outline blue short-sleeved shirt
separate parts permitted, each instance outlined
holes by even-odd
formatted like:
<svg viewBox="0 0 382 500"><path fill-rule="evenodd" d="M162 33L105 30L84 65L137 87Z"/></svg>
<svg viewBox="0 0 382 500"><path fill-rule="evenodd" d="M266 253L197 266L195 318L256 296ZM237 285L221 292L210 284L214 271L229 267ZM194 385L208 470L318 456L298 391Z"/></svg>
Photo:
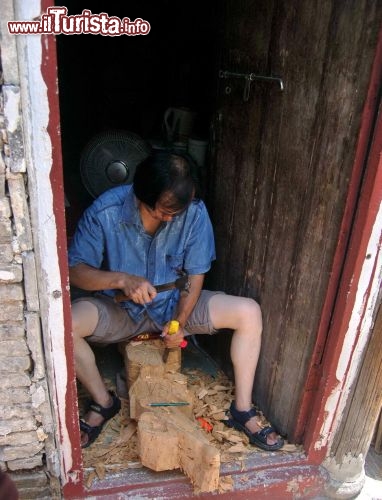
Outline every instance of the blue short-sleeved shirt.
<svg viewBox="0 0 382 500"><path fill-rule="evenodd" d="M154 236L147 234L142 225L136 199L131 185L123 185L104 192L84 213L80 220L69 250L69 266L85 263L95 268L132 274L146 278L154 285L171 282L178 278L177 269L183 269L191 275L205 273L211 268L211 263L215 258L215 247L212 227L204 202L195 199L185 211L168 222L163 222ZM139 321L145 311L155 323L162 325L172 318L179 296L179 290L159 293L151 303L144 306L128 301L122 303L134 321ZM104 290L103 293L113 296L118 290Z"/></svg>

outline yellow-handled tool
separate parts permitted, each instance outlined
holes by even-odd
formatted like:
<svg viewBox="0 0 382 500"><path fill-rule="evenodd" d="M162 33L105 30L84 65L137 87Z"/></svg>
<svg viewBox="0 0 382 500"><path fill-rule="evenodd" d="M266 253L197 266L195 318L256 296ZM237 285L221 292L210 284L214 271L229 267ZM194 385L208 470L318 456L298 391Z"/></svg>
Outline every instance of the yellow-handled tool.
<svg viewBox="0 0 382 500"><path fill-rule="evenodd" d="M176 320L172 320L169 323L168 335L172 335L177 333L179 328L179 322ZM179 346L179 347L184 348L187 346L187 340L183 339L183 340Z"/></svg>
<svg viewBox="0 0 382 500"><path fill-rule="evenodd" d="M177 333L179 328L179 322L176 320L172 320L169 323L168 335L172 335Z"/></svg>

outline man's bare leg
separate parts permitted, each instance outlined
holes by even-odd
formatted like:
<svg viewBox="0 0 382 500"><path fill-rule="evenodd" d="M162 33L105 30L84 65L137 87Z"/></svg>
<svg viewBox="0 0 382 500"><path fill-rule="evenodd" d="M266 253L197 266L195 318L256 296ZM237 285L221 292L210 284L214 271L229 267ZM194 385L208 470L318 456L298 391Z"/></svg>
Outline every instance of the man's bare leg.
<svg viewBox="0 0 382 500"><path fill-rule="evenodd" d="M74 350L76 377L88 392L93 400L104 408L111 406L113 401L106 387L96 364L94 353L85 338L91 335L94 331L98 322L98 311L96 306L90 302L83 301L72 304L72 321L74 345ZM99 426L104 420L102 416L96 412L90 411L85 417L85 421L91 426Z"/></svg>
<svg viewBox="0 0 382 500"><path fill-rule="evenodd" d="M235 381L235 406L238 411L248 411L252 406L252 393L255 374L259 356L261 344L262 322L261 311L259 305L252 299L221 294L217 294L210 299L209 306L209 310L212 322L216 329L232 329L234 332L231 344L231 359L233 364ZM247 422L246 426L250 432L256 432L260 430L257 418L253 417ZM267 443L271 445L276 443L278 439L276 433L272 433L267 436Z"/></svg>

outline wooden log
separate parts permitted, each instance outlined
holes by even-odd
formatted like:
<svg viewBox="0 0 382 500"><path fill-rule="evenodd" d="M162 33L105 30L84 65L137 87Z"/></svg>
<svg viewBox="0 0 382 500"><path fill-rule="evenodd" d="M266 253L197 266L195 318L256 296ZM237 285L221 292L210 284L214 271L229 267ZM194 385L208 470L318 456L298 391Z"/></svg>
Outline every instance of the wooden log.
<svg viewBox="0 0 382 500"><path fill-rule="evenodd" d="M220 453L209 441L206 435L200 428L193 415L193 395L187 388L187 377L179 372L180 366L180 349L165 350L162 340L131 343L124 347L125 362L128 366L130 417L138 422L138 439L140 459L143 465L155 471L170 470L180 468L190 479L196 492L207 492L216 490L218 486L220 466ZM182 407L162 406L151 406L152 403L178 403L188 403Z"/></svg>
<svg viewBox="0 0 382 500"><path fill-rule="evenodd" d="M156 471L170 470L180 468L192 482L196 492L210 492L218 489L220 465L220 454L217 448L210 444L206 436L195 423L186 416L177 408L159 408L155 411L142 413L138 424L138 439L141 461L144 466Z"/></svg>

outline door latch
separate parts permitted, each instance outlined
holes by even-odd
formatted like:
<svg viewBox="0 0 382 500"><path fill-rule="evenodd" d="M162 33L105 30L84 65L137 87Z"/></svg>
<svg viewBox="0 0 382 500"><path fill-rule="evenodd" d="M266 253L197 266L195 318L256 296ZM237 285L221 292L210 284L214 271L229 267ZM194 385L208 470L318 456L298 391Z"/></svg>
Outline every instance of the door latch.
<svg viewBox="0 0 382 500"><path fill-rule="evenodd" d="M244 102L248 102L250 95L250 91L251 83L256 80L259 81L272 82L276 82L279 86L280 90L283 91L284 89L284 85L283 81L280 77L268 76L257 75L254 73L242 73L219 70L219 78L227 79L230 78L240 78L245 80L244 90L243 94L243 98ZM230 87L226 87L226 92L228 95L227 88Z"/></svg>

